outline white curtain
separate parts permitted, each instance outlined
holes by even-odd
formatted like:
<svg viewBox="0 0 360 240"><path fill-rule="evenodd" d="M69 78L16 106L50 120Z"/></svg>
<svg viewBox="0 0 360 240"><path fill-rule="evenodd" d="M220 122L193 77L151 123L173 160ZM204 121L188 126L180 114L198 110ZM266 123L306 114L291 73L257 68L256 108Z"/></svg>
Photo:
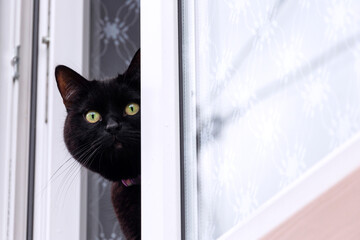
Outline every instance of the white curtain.
<svg viewBox="0 0 360 240"><path fill-rule="evenodd" d="M91 0L90 21L91 34L90 45L90 78L102 80L115 77L126 70L134 54L140 46L140 0ZM122 233L111 202L111 183L96 173L89 172L88 176L87 203L87 240L124 240L125 238Z"/></svg>
<svg viewBox="0 0 360 240"><path fill-rule="evenodd" d="M197 199L197 205L189 205L185 212L196 212L199 239L215 239L237 224L247 220L269 200L291 185L326 156L343 144L360 130L360 1L351 0L199 0L194 2L184 1L184 30L193 27L193 36L187 38L185 31L184 52L185 67L192 68L188 64L194 62L193 78L185 74L185 83L189 85L195 80L197 145L193 143L193 148L197 148L197 155L192 160L197 162L197 195L190 196L192 185L186 184L187 199ZM193 17L186 17L187 11L193 9ZM184 162L191 162L190 158Z"/></svg>

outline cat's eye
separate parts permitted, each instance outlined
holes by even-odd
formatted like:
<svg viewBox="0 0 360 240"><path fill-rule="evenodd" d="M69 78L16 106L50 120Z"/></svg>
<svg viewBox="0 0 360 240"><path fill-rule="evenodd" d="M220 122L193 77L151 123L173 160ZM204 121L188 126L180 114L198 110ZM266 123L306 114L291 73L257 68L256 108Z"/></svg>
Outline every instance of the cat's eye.
<svg viewBox="0 0 360 240"><path fill-rule="evenodd" d="M101 120L101 116L98 112L94 111L89 111L85 116L86 120L90 123L95 123Z"/></svg>
<svg viewBox="0 0 360 240"><path fill-rule="evenodd" d="M139 111L140 106L138 104L134 103L131 103L127 105L125 109L126 116L127 115L134 115L138 113Z"/></svg>

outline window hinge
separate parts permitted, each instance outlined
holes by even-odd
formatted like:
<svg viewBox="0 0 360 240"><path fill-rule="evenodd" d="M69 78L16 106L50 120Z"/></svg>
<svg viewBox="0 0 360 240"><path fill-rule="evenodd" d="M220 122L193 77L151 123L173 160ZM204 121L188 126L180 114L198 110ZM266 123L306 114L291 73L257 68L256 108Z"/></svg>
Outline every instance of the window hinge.
<svg viewBox="0 0 360 240"><path fill-rule="evenodd" d="M13 57L11 61L11 65L14 67L13 82L14 82L19 79L20 76L19 71L20 54L20 46L19 44L16 48L16 53L14 57Z"/></svg>
<svg viewBox="0 0 360 240"><path fill-rule="evenodd" d="M49 36L45 36L43 37L42 38L42 43L48 45L50 44L50 37Z"/></svg>

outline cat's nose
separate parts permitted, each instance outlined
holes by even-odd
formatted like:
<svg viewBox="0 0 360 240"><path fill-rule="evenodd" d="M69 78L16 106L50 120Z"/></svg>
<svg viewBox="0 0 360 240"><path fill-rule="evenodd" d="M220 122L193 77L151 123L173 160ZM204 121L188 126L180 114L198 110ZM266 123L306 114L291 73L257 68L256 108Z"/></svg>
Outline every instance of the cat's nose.
<svg viewBox="0 0 360 240"><path fill-rule="evenodd" d="M107 124L105 128L106 130L107 131L111 133L115 133L115 132L120 130L121 128L121 126L118 122L113 119L109 119L107 122Z"/></svg>

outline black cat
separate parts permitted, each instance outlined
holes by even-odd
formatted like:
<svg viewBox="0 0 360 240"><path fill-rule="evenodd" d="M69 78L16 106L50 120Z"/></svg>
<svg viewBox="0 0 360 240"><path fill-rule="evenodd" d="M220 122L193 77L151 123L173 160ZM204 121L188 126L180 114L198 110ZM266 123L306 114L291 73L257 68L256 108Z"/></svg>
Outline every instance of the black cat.
<svg viewBox="0 0 360 240"><path fill-rule="evenodd" d="M111 193L113 205L122 229L127 239L141 239L140 166L140 117L140 50L138 50L126 71L114 79L100 81L94 80L90 82L66 66L57 66L55 70L57 85L63 99L67 112L64 129L64 140L69 151L75 159L85 167L100 174L105 178L113 181Z"/></svg>

